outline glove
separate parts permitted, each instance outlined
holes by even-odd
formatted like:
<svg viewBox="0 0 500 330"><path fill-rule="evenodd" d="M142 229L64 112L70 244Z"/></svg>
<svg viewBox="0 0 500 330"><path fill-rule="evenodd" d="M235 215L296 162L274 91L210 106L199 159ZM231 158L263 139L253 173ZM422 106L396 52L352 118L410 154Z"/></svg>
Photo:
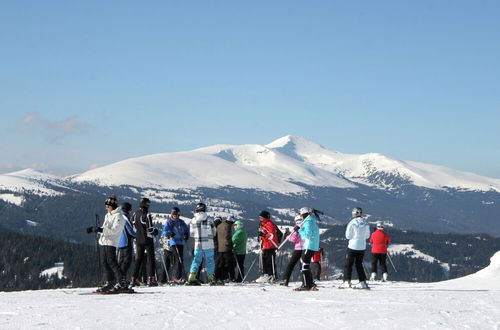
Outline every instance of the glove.
<svg viewBox="0 0 500 330"><path fill-rule="evenodd" d="M290 234L290 229L288 228L286 228L284 234L286 236Z"/></svg>
<svg viewBox="0 0 500 330"><path fill-rule="evenodd" d="M299 227L301 226L295 225L293 229L295 232L299 232L297 231L301 228Z"/></svg>
<svg viewBox="0 0 500 330"><path fill-rule="evenodd" d="M175 237L175 233L171 232L173 231L169 231L166 233L166 237L168 238L172 238Z"/></svg>
<svg viewBox="0 0 500 330"><path fill-rule="evenodd" d="M189 235L188 234L184 234L183 237L183 238L186 242L189 238Z"/></svg>
<svg viewBox="0 0 500 330"><path fill-rule="evenodd" d="M148 228L148 233L154 236L157 236L158 234L158 229L153 227Z"/></svg>
<svg viewBox="0 0 500 330"><path fill-rule="evenodd" d="M87 234L89 234L93 232L93 227L88 227L86 230Z"/></svg>
<svg viewBox="0 0 500 330"><path fill-rule="evenodd" d="M265 233L261 232L259 232L259 236L262 236L260 237L265 236Z"/></svg>
<svg viewBox="0 0 500 330"><path fill-rule="evenodd" d="M89 234L93 232L95 233L100 232L104 231L103 230L101 227L93 226L92 227L88 227L86 230Z"/></svg>

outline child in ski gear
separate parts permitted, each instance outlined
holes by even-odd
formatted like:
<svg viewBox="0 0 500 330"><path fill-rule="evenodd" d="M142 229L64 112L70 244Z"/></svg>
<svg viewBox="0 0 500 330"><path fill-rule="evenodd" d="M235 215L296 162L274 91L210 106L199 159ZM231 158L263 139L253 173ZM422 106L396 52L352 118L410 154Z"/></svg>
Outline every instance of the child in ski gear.
<svg viewBox="0 0 500 330"><path fill-rule="evenodd" d="M301 227L295 226L294 229L300 234L302 242L302 253L300 261L302 266L301 269L303 284L298 290L316 290L316 285L313 280L312 274L310 268L310 261L315 252L319 250L319 240L320 236L319 232L318 219L310 207L303 207L298 211L303 220Z"/></svg>
<svg viewBox="0 0 500 330"><path fill-rule="evenodd" d="M118 292L127 290L125 278L118 264L116 256L116 251L126 220L125 216L121 213L121 209L118 205L116 197L112 196L105 200L105 208L107 212L103 224L101 228L96 226L87 228L87 233L95 232L96 233L100 233L99 243L100 247L100 258L106 283L104 286L96 290L98 292L106 292L111 291Z"/></svg>
<svg viewBox="0 0 500 330"><path fill-rule="evenodd" d="M262 275L257 280L257 282L266 282L273 281L276 277L275 271L276 267L275 263L276 255L276 250L278 247L279 242L277 233L278 229L276 225L271 221L271 217L269 212L264 210L260 212L259 216L260 224L259 231L259 235L261 247L262 269Z"/></svg>
<svg viewBox="0 0 500 330"><path fill-rule="evenodd" d="M233 226L234 230L232 237L233 250L236 260L237 276L235 282L242 282L245 273L244 270L244 263L246 255L247 247L247 235L243 228L244 226L242 221L239 220L235 221Z"/></svg>
<svg viewBox="0 0 500 330"><path fill-rule="evenodd" d="M217 246L216 261L215 259L216 267L215 276L216 280L219 284L223 284L228 279L234 280L234 274L235 258L232 251L233 250L232 239L232 227L234 223L233 219L230 217L220 221L218 225L216 225L216 240Z"/></svg>
<svg viewBox="0 0 500 330"><path fill-rule="evenodd" d="M162 231L162 235L168 242L169 249L164 250L164 258L171 258L173 261L173 271L171 280L175 282L184 280L183 272L184 266L184 244L189 238L189 227L180 217L180 209L174 206L171 210L171 214L165 223ZM168 263L166 259L164 263Z"/></svg>
<svg viewBox="0 0 500 330"><path fill-rule="evenodd" d="M323 258L323 254L324 254L323 248L320 248L319 251L316 251L313 256L311 260L311 269L312 275L314 280L320 280L321 272L321 263Z"/></svg>
<svg viewBox="0 0 500 330"><path fill-rule="evenodd" d="M299 261L301 257L302 253L302 240L300 234L295 230L285 239L296 244L294 246L294 251L293 251L289 262L286 267L285 271L283 275L283 281L280 285L288 286L291 275L295 266ZM295 226L301 227L303 219L301 215L297 215L295 218Z"/></svg>
<svg viewBox="0 0 500 330"><path fill-rule="evenodd" d="M132 210L132 206L129 202L122 203L121 210L122 214L124 215L126 219L124 228L122 233L120 239L118 247L118 255L117 260L121 270L124 276L126 277L132 262L133 254L133 241L136 235L135 231L132 224L130 220L130 213Z"/></svg>
<svg viewBox="0 0 500 330"><path fill-rule="evenodd" d="M368 286L366 282L366 275L363 268L363 260L366 247L366 241L370 236L370 229L368 224L362 216L362 210L359 206L352 210L352 219L349 223L346 229L345 236L349 241L346 256L344 271L344 276L343 278L344 282L340 287L351 287L352 268L355 263L356 270L358 274L359 284L359 288L368 289Z"/></svg>
<svg viewBox="0 0 500 330"><path fill-rule="evenodd" d="M389 235L384 231L384 227L382 223L378 221L376 229L372 234L369 241L373 245L371 250L372 254L371 265L371 275L370 279L371 281L375 280L377 272L377 263L380 263L381 268L383 273L382 280L387 282L388 275L386 262L387 252L387 246L391 243Z"/></svg>
<svg viewBox="0 0 500 330"><path fill-rule="evenodd" d="M158 230L153 226L152 217L148 212L150 205L150 200L147 198L142 198L139 205L140 209L133 214L132 218L132 222L136 231L136 257L132 277L132 284L137 285L138 284L137 280L139 275L140 268L144 258L144 254L146 251L146 257L148 281L148 286L156 286L157 284L155 277L155 254L153 237L158 234Z"/></svg>
<svg viewBox="0 0 500 330"><path fill-rule="evenodd" d="M215 269L214 262L214 226L212 218L207 215L206 211L207 207L204 203L197 203L194 216L190 223L190 234L194 241L194 256L190 268L190 272L187 284L194 285L198 283L196 279L198 270L202 263L203 257L205 259L208 277L208 281L213 284L214 280L214 273Z"/></svg>

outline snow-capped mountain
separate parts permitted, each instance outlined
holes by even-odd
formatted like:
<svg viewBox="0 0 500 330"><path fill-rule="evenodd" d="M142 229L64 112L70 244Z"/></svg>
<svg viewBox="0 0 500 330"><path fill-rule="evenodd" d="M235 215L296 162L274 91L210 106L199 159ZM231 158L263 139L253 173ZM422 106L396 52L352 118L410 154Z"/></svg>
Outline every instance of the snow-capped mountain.
<svg viewBox="0 0 500 330"><path fill-rule="evenodd" d="M454 170L444 167L415 162L398 160L376 153L359 155L343 154L323 147L302 137L286 136L265 145L218 145L182 152L157 154L129 159L92 170L69 178L73 182L91 182L101 185L113 186L128 185L169 189L209 187L214 188L226 186L284 193L296 193L306 191L308 186L346 188L354 188L359 184L371 186L381 189L394 189L404 183L432 189L454 188L458 189L487 191L491 190L500 191L500 180Z"/></svg>

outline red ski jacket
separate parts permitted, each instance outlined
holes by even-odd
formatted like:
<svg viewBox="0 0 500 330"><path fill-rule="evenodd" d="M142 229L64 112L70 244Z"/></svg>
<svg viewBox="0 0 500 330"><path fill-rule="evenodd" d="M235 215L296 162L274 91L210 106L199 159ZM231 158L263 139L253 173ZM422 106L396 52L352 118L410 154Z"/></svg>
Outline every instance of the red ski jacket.
<svg viewBox="0 0 500 330"><path fill-rule="evenodd" d="M313 255L311 262L315 262L320 263L321 261L321 256L323 252L323 251L321 248L320 250L315 252Z"/></svg>
<svg viewBox="0 0 500 330"><path fill-rule="evenodd" d="M261 236L260 237L262 244L262 249L274 249L278 247L278 245L277 227L270 219L264 218L261 222L260 226L259 231L265 235Z"/></svg>
<svg viewBox="0 0 500 330"><path fill-rule="evenodd" d="M378 229L374 232L373 232L369 240L372 245L371 253L387 253L387 246L391 243L389 235L382 230Z"/></svg>

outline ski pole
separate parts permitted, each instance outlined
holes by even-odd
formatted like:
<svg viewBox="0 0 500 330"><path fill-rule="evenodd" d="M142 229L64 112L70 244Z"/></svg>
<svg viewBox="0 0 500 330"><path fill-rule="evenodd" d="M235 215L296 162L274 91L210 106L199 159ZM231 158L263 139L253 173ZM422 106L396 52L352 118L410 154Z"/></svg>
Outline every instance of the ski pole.
<svg viewBox="0 0 500 330"><path fill-rule="evenodd" d="M392 263L392 258L391 258L389 253L387 253L387 256L396 273L397 273L397 271L396 266L395 268L393 261Z"/></svg>
<svg viewBox="0 0 500 330"><path fill-rule="evenodd" d="M233 253L233 255L235 259L236 263L240 276L242 279L243 282L243 276L244 276L241 270L240 266L238 262L238 260L236 256L237 255Z"/></svg>
<svg viewBox="0 0 500 330"><path fill-rule="evenodd" d="M170 279L168 271L166 265L164 258L165 258L164 255L163 250L160 246L160 253L163 265L167 279L168 282L170 282Z"/></svg>
<svg viewBox="0 0 500 330"><path fill-rule="evenodd" d="M177 245L174 245L177 255L180 265L181 269L181 276L183 279L185 275L184 266L182 260L179 253Z"/></svg>
<svg viewBox="0 0 500 330"><path fill-rule="evenodd" d="M95 236L96 248L98 264L99 274L99 282L102 278L102 268L100 254L98 240L98 233L96 232ZM98 227L99 225L99 215L97 214L95 214L95 226Z"/></svg>
<svg viewBox="0 0 500 330"><path fill-rule="evenodd" d="M250 272L253 267L255 263L258 258L257 256L252 263L250 267L245 275L242 280L243 283L244 281Z"/></svg>

